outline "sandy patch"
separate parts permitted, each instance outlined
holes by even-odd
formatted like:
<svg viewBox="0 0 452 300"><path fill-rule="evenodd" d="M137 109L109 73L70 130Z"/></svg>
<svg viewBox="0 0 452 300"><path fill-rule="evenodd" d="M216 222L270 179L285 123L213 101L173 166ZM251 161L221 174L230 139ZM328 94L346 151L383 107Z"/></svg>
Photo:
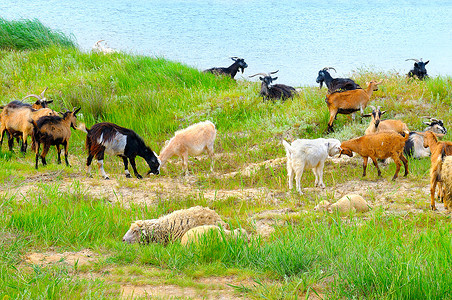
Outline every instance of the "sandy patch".
<svg viewBox="0 0 452 300"><path fill-rule="evenodd" d="M70 265L75 265L76 263L80 266L82 265L86 265L93 262L97 260L97 255L89 249L85 249L78 252L69 252L59 253L53 252L33 253L29 254L24 257L25 262L32 264L45 265L57 263L64 263Z"/></svg>

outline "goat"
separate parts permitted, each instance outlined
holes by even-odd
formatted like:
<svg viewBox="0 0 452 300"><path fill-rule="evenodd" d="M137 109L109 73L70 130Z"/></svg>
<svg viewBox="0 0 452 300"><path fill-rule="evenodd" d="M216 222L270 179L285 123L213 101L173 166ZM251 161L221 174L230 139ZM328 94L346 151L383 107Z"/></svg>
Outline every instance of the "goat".
<svg viewBox="0 0 452 300"><path fill-rule="evenodd" d="M41 93L40 95L32 94L26 95L23 99L19 101L17 100L13 101L6 105L0 106L0 110L1 109L7 108L5 109L11 108L11 109L25 106L29 106L34 109L48 108L48 104L52 103L54 101L52 100L47 100L47 98L43 96L48 88L46 87ZM24 100L31 97L33 97L37 99L35 103L31 105L27 103L23 103Z"/></svg>
<svg viewBox="0 0 452 300"><path fill-rule="evenodd" d="M239 69L241 69L242 74L244 73L244 69L248 67L246 63L243 58L233 57L230 58L235 62L227 68L223 67L216 67L208 69L203 72L206 72L211 73L217 75L221 75L230 76L233 80Z"/></svg>
<svg viewBox="0 0 452 300"><path fill-rule="evenodd" d="M408 72L407 76L411 78L415 76L419 79L422 80L426 79L429 77L427 73L427 71L425 67L429 62L430 61L423 62L421 57L421 59L420 60L416 59L406 59L405 61L411 60L415 61L414 66L414 68Z"/></svg>
<svg viewBox="0 0 452 300"><path fill-rule="evenodd" d="M432 164L431 169L431 178L435 177L438 182L441 183L443 188L442 193L444 205L445 209L448 210L452 208L452 156L446 156L445 147L442 147L441 154L441 159L438 158L436 164Z"/></svg>
<svg viewBox="0 0 452 300"><path fill-rule="evenodd" d="M214 162L213 157L214 151L213 147L216 136L216 129L214 124L209 121L204 121L192 125L184 129L175 132L175 136L166 142L164 147L161 151L159 157L162 167L166 163L168 159L174 156L179 156L182 160L183 167L186 177L188 174L188 155L199 155L206 151L211 159L210 171L213 171Z"/></svg>
<svg viewBox="0 0 452 300"><path fill-rule="evenodd" d="M436 210L435 204L435 200L436 186L438 183L440 192L440 200L442 197L442 189L440 179L438 175L438 163L441 159L441 153L443 152L447 155L452 155L452 142L446 141L438 141L436 134L430 131L426 131L424 134L424 147L429 147L431 152L431 158L430 181L431 205L431 210Z"/></svg>
<svg viewBox="0 0 452 300"><path fill-rule="evenodd" d="M87 165L89 176L91 171L91 164L94 157L96 158L99 169L104 179L110 179L103 167L104 154L115 155L122 158L124 163L126 178L132 178L128 169L128 161L131 164L135 175L138 179L142 178L136 168L135 157L139 156L145 159L150 169L148 173L159 174L160 166L160 162L155 153L148 147L140 136L132 130L117 125L112 123L102 122L94 125L88 130L83 123L78 130L86 131L87 135L85 144L88 151Z"/></svg>
<svg viewBox="0 0 452 300"><path fill-rule="evenodd" d="M338 92L342 91L349 90L361 89L362 88L351 79L349 78L333 78L328 71L328 70L333 69L331 70L337 71L333 68L331 67L326 67L319 71L318 76L316 80L316 82L320 84L319 88L321 89L323 85L324 81L328 89L328 93Z"/></svg>
<svg viewBox="0 0 452 300"><path fill-rule="evenodd" d="M57 116L56 112L48 108L34 109L31 105L23 103L19 101L13 101L6 106L0 114L0 137L0 147L3 142L5 131L8 135L8 142L9 150L12 152L14 137L22 139L21 152L25 153L27 149L27 138L32 135L33 129L33 125L28 121L31 119L35 121L44 116Z"/></svg>
<svg viewBox="0 0 452 300"><path fill-rule="evenodd" d="M280 70L276 70L278 71L271 72L267 74L263 73L259 73L249 76L250 78L259 75L265 76L258 78L262 81L261 86L260 94L263 98L263 100L272 99L280 99L284 101L285 99L293 97L297 92L295 88L282 84L271 84L279 77L271 77L271 75L276 73Z"/></svg>
<svg viewBox="0 0 452 300"><path fill-rule="evenodd" d="M438 137L442 137L447 133L447 129L444 126L443 121L435 118L429 117L423 117L429 119L429 122L423 121L424 124L429 125L421 132L410 132L410 136L405 145L404 152L405 155L411 157L411 156L418 159L430 156L431 153L429 147L426 148L423 146L424 142L424 133L427 131L431 131L435 133Z"/></svg>
<svg viewBox="0 0 452 300"><path fill-rule="evenodd" d="M47 164L46 160L46 156L51 145L55 145L57 150L58 158L58 164L61 164L60 145L64 145L65 157L65 162L67 166L70 166L68 160L68 150L69 140L71 136L71 127L76 129L77 122L76 115L80 110L80 108L74 108L72 112L70 111L65 112L62 117L58 116L49 116L41 117L37 122L33 120L30 122L33 124L32 143L32 149L34 149L36 154L35 163L35 168L38 169L38 163L39 157L41 157L41 161L44 166ZM43 145L43 150L41 154L39 154L40 146L41 142Z"/></svg>
<svg viewBox="0 0 452 300"><path fill-rule="evenodd" d="M361 137L342 142L339 158L343 154L353 157L353 152L359 153L358 154L363 157L363 176L365 178L368 159L370 156L378 172L378 176L382 176L376 159L385 159L391 157L394 161L396 165L396 171L392 179L395 180L398 176L401 166L400 159L403 163L405 168L405 176L408 176L408 164L406 159L403 154L403 148L408 137L408 131L404 136L392 131L386 131L373 134L365 135Z"/></svg>
<svg viewBox="0 0 452 300"><path fill-rule="evenodd" d="M403 122L399 120L394 120L390 119L386 120L381 120L381 116L387 111L381 111L379 106L376 108L373 106L370 107L373 109L371 114L363 115L363 117L371 117L371 121L368 128L365 131L365 135L385 131L394 131L400 134L407 132L409 132L407 125Z"/></svg>
<svg viewBox="0 0 452 300"><path fill-rule="evenodd" d="M301 188L300 180L305 168L311 168L315 176L315 187L325 188L325 184L323 182L323 174L324 164L327 157L337 155L340 151L340 141L336 139L326 139L320 138L315 140L303 139L298 139L290 144L284 140L282 142L285 148L287 157L287 169L289 181L289 190L293 189L293 179L295 174L296 184L296 188L299 193L303 195Z"/></svg>
<svg viewBox="0 0 452 300"><path fill-rule="evenodd" d="M326 95L325 101L328 107L330 115L327 131L329 132L333 131L332 124L338 114L350 114L355 112L359 110L361 112L361 116L363 116L365 108L370 100L371 96L374 91L378 90L378 86L383 82L370 81L366 89L359 89L342 92L338 92Z"/></svg>
<svg viewBox="0 0 452 300"><path fill-rule="evenodd" d="M92 50L94 52L100 52L104 54L108 54L115 53L119 52L117 50L107 46L107 42L106 42L103 40L99 40L93 45ZM105 42L103 46L101 43L103 42Z"/></svg>

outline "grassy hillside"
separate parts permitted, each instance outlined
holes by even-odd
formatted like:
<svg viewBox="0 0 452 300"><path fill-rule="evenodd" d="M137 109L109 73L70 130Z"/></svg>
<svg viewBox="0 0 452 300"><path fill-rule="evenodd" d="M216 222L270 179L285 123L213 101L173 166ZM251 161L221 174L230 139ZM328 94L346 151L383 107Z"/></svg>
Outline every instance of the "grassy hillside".
<svg viewBox="0 0 452 300"><path fill-rule="evenodd" d="M192 298L213 297L217 294L232 297L279 299L317 298L328 299L448 299L452 297L450 272L452 247L450 214L429 211L428 178L430 159L409 160L410 172L408 178L389 181L396 168L392 163L383 168L383 178L378 178L374 167L369 165L367 178L362 179L361 158L326 163L324 178L327 190L314 189L314 175L307 169L302 179L303 196L287 189L287 176L281 139L312 138L324 137L329 116L324 100L326 91L313 86L302 87L302 93L289 101L264 102L258 95L259 83L219 78L169 60L118 53L108 55L81 52L72 41L71 47L54 43L50 46L21 48L20 43L0 47L0 105L49 88L46 96L54 101L52 108L59 111L81 106L80 120L89 127L97 122L108 121L133 129L158 153L175 131L202 120L211 120L217 127L215 173L209 174L210 162L204 157L190 160L191 177L183 179L181 164L174 160L158 175L141 180L124 178L121 159L106 156L105 168L113 180L104 181L94 169L93 178L86 177L85 169L84 133L74 130L69 150L71 167L56 164L56 155L53 148L48 156L50 165L34 170L34 154L9 153L4 142L0 155L0 299L11 299L84 299L147 298L140 290L150 291L155 286L170 287L173 291L190 290ZM407 80L403 74L376 73L371 70L358 70L351 76L362 86L371 79L385 79L379 90L374 93L372 103L387 111L384 117L401 119L413 130L423 130L422 116L433 116L444 120L446 127L451 125L452 77L437 77L423 82ZM213 208L233 227L242 227L252 234L249 243L242 238L224 241L213 236L187 248L178 244L141 246L124 244L121 239L133 220L156 218L171 211L201 204ZM337 200L346 191L362 194L375 208L369 213L340 216L314 212L312 208L321 200ZM362 135L369 121L339 115L334 125L336 131L328 136L343 140ZM72 261L33 261L30 257L42 254L48 258L62 253L88 251L92 254ZM147 170L142 159L138 159L138 169L143 174ZM272 230L267 234L260 234L263 222ZM131 295L125 291L132 286L135 292ZM451 140L449 132L444 139Z"/></svg>

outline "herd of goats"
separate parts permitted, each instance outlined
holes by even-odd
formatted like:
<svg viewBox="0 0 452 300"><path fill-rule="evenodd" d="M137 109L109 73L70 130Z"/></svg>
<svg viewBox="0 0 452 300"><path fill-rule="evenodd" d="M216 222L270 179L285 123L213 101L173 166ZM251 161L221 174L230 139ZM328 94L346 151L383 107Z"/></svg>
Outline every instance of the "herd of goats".
<svg viewBox="0 0 452 300"><path fill-rule="evenodd" d="M444 201L446 208L452 208L452 155L452 142L438 141L438 138L448 133L441 120L429 117L429 121L423 122L429 126L422 132L410 132L406 124L399 120L382 120L381 116L386 112L372 106L372 113L365 115L364 110L368 105L373 91L378 89L379 82L371 81L364 90L350 78L333 78L328 71L335 68L325 68L320 70L316 81L320 84L320 89L325 84L329 90L325 99L330 115L327 131L333 131L333 122L338 114L353 114L359 110L362 117L370 117L371 121L364 136L341 142L336 139L298 139L291 143L283 141L287 156L287 167L290 190L295 177L297 191L302 194L300 180L304 169L312 169L315 176L315 185L323 189L323 169L326 158L335 154L353 156L353 152L363 157L363 176L365 176L369 157L381 175L377 160L392 158L397 168L392 180L397 178L402 162L405 169L405 177L408 173L408 164L405 155L417 158L431 156L431 208L435 210L436 186L439 185L439 198ZM174 137L169 140L158 155L147 146L142 138L132 130L107 122L98 123L89 128L83 124L77 125L77 114L81 108L75 108L60 115L47 106L52 102L45 97L46 88L40 95L31 94L20 100L15 100L1 107L0 122L1 147L6 132L10 151L13 150L14 139L21 143L21 151L25 153L27 149L27 138L31 135L32 144L31 148L35 153L35 168L38 168L39 159L46 166L46 156L51 146L55 146L57 150L57 162L61 164L61 147L64 147L65 162L68 167L68 148L71 135L71 128L86 132L87 166L90 174L92 159L96 159L100 171L105 180L109 178L103 167L104 153L121 157L123 161L126 177L131 177L128 167L129 161L137 178L143 178L137 171L135 160L137 156L144 158L150 169L148 173L159 174L161 168L170 157L177 156L181 158L184 171L188 174L188 157L198 155L207 152L211 159L211 172L213 168L213 148L216 135L215 125L209 121L197 123L175 133ZM278 78L271 76L277 72L259 73L252 76L262 75L258 78L262 81L260 93L265 99L288 99L298 92L295 88L281 84L272 84ZM213 68L204 71L220 75L229 76L233 79L239 70L243 73L247 65L243 58L232 57L234 63L226 68ZM428 78L425 66L430 62L414 59L414 67L407 75L421 80ZM23 101L28 98L35 98L36 102L31 105ZM41 143L44 148L40 154Z"/></svg>

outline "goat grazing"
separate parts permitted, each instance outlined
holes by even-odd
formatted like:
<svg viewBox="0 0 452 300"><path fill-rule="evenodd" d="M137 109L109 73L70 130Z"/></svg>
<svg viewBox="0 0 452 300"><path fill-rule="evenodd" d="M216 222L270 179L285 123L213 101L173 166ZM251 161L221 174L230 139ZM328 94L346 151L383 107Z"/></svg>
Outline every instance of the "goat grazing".
<svg viewBox="0 0 452 300"><path fill-rule="evenodd" d="M46 156L51 145L55 145L57 150L58 158L58 164L61 164L60 145L63 145L65 153L65 162L67 166L70 166L68 160L68 152L69 140L71 136L71 127L76 129L77 122L76 115L80 110L75 108L71 111L64 112L63 117L55 116L49 116L41 117L37 122L33 120L31 121L33 125L32 142L32 149L34 149L36 154L35 163L35 168L38 169L38 161L41 156L42 165L46 165ZM41 142L43 145L43 152L39 155L40 146Z"/></svg>
<svg viewBox="0 0 452 300"><path fill-rule="evenodd" d="M378 86L383 82L370 81L366 89L358 89L349 91L332 93L327 95L325 101L327 105L330 114L330 118L328 123L328 127L327 131L329 132L333 131L333 122L338 114L350 114L360 110L362 117L364 113L364 110L369 102L373 92L374 91L378 90Z"/></svg>
<svg viewBox="0 0 452 300"><path fill-rule="evenodd" d="M87 166L89 175L91 170L91 164L94 157L96 158L100 172L105 179L110 179L103 167L103 161L105 152L110 155L120 156L123 160L125 172L127 178L131 177L128 167L129 160L135 175L139 179L143 178L136 169L135 157L139 156L145 159L150 169L147 173L159 174L160 166L160 162L155 153L148 147L140 136L132 130L117 125L112 123L104 122L93 125L89 130L82 124L79 129L87 133L86 142L86 147L88 151Z"/></svg>
<svg viewBox="0 0 452 300"><path fill-rule="evenodd" d="M337 155L340 151L340 141L336 139L326 139L320 138L315 140L303 139L298 139L290 144L284 140L282 142L285 148L287 157L287 169L289 181L289 190L293 189L293 179L295 174L296 188L299 193L302 194L300 180L305 168L311 168L315 176L315 187L325 188L325 184L323 182L323 174L324 164L327 157Z"/></svg>
<svg viewBox="0 0 452 300"><path fill-rule="evenodd" d="M407 125L403 122L399 120L394 120L390 119L386 120L381 120L381 116L387 111L381 111L379 105L376 109L374 106L371 106L373 112L370 114L363 115L363 117L371 117L371 121L368 128L365 131L365 135L385 131L394 131L400 134L404 133L409 132Z"/></svg>
<svg viewBox="0 0 452 300"><path fill-rule="evenodd" d="M265 76L258 78L262 81L261 86L260 94L263 98L263 100L272 99L280 99L284 101L285 99L293 97L297 92L295 88L282 84L271 84L279 77L272 77L271 75L276 73L280 70L276 70L278 71L271 72L267 74L263 73L259 73L249 76L250 78L259 75Z"/></svg>
<svg viewBox="0 0 452 300"><path fill-rule="evenodd" d="M419 79L422 80L428 78L428 76L427 71L425 67L429 62L430 61L423 62L421 57L421 59L420 60L416 59L406 59L406 61L411 60L415 61L414 66L414 68L408 72L407 76L410 77L410 78L415 76Z"/></svg>
<svg viewBox="0 0 452 300"><path fill-rule="evenodd" d="M429 148L424 147L424 135L426 131L431 131L437 135L437 137L442 137L447 133L447 129L445 128L442 120L437 119L430 117L423 117L429 119L429 122L423 121L424 124L429 125L421 132L410 132L410 136L405 145L404 152L405 155L411 157L411 156L418 159L430 156L431 153Z"/></svg>
<svg viewBox="0 0 452 300"><path fill-rule="evenodd" d="M438 141L437 137L434 133L430 131L426 131L424 134L424 147L429 147L432 154L431 155L430 183L431 203L431 209L436 210L435 204L435 200L436 186L438 183L440 192L440 198L442 198L442 190L440 178L440 169L437 169L441 166L440 164L442 152L444 152L444 155L452 155L452 142L448 141Z"/></svg>
<svg viewBox="0 0 452 300"><path fill-rule="evenodd" d="M103 40L99 40L93 45L92 50L94 52L100 52L104 54L108 54L115 53L119 52L117 50L107 46L107 42L106 42ZM104 45L102 45L102 42L104 42Z"/></svg>
<svg viewBox="0 0 452 300"><path fill-rule="evenodd" d="M233 80L239 69L240 69L243 75L244 69L248 67L246 63L243 58L233 57L230 58L235 62L227 68L223 67L216 67L208 69L203 72L206 72L211 73L217 75L221 75L230 76Z"/></svg>
<svg viewBox="0 0 452 300"><path fill-rule="evenodd" d="M328 89L328 93L338 92L342 91L349 90L361 89L362 88L351 79L349 78L333 78L328 71L328 70L332 69L332 70L336 71L334 68L330 67L325 67L325 68L319 71L318 76L316 80L316 82L320 84L320 90L322 87L324 82Z"/></svg>
<svg viewBox="0 0 452 300"><path fill-rule="evenodd" d="M392 179L395 180L398 176L401 166L400 159L403 163L405 168L405 176L408 176L408 164L406 159L403 154L403 148L408 137L408 131L404 136L392 131L387 131L368 135L342 142L341 146L340 155L344 154L352 157L354 152L363 157L363 176L365 178L368 159L370 157L378 171L378 176L382 176L376 159L385 159L391 157L394 161L396 165L396 171Z"/></svg>
<svg viewBox="0 0 452 300"><path fill-rule="evenodd" d="M216 136L216 129L214 124L209 121L204 121L190 126L184 129L175 132L174 137L169 140L161 151L159 157L162 166L166 163L168 159L174 156L179 156L182 160L185 175L188 175L188 156L191 155L195 156L207 152L211 160L211 165L210 170L213 171L214 162L213 157L214 151L213 147Z"/></svg>

